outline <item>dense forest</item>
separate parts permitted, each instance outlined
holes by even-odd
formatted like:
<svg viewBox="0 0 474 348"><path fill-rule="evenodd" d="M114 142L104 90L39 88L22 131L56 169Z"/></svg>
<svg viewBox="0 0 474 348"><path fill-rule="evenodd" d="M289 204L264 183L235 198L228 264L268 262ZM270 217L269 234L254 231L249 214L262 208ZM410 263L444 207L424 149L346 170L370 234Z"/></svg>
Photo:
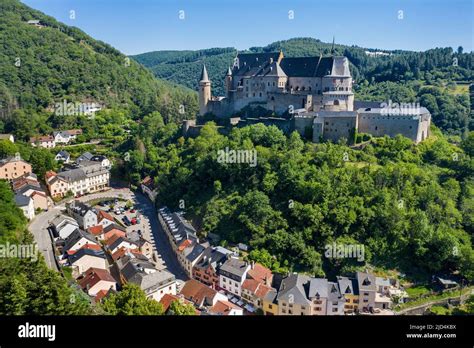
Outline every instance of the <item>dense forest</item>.
<svg viewBox="0 0 474 348"><path fill-rule="evenodd" d="M46 125L58 126L58 119L50 120L50 107L59 102L96 102L104 105L110 109L120 109L130 119L139 119L142 115L157 110L175 120L194 117L197 109L197 96L192 90L164 81L158 80L147 70L109 45L93 39L77 28L67 26L50 17L28 7L15 0L3 0L0 4L0 40L1 44L0 57L0 114L4 117L0 122L0 132L16 132L17 128L15 123L22 123L31 130L29 135L35 130L44 130ZM38 28L27 24L27 20L38 20L46 27ZM23 118L12 113L20 107L28 116ZM67 124L70 120L60 120Z"/></svg>
<svg viewBox="0 0 474 348"><path fill-rule="evenodd" d="M422 52L400 51L387 51L390 56L374 57L367 56L365 51L371 49L335 44L334 49L336 55L344 55L351 61L351 68L355 83L356 100L369 100L386 101L390 99L395 102L412 102L419 101L421 105L427 107L433 115L434 123L445 132L456 135L465 135L467 131L474 129L474 121L470 114L468 91L468 83L474 79L474 53L464 53L460 46L455 53L451 48L436 48ZM156 77L179 83L196 91L202 64L206 65L212 84L213 95L225 95L224 86L224 75L236 56L237 50L230 48L214 48L205 50L191 51L160 51L141 54L131 57L152 70ZM247 52L272 52L282 50L287 57L331 55L332 44L311 38L296 38L277 42L264 47L251 47Z"/></svg>
<svg viewBox="0 0 474 348"><path fill-rule="evenodd" d="M248 243L253 249L250 256L275 270L301 271L319 275L347 274L366 264L349 261L332 261L323 257L324 246L333 242L350 244L361 243L366 246L366 262L385 268L395 268L408 273L425 276L458 271L467 278L474 279L474 255L471 238L474 226L473 133L469 135L459 148L447 142L439 130L433 129L433 137L417 146L404 137L376 139L362 150L354 150L344 144L306 144L295 131L289 138L274 126L267 127L261 124L233 129L229 136L220 135L215 125L208 123L196 139L183 139L176 126L164 123L158 112L145 117L134 142L129 144L134 150L127 168L131 180L137 182L142 175L153 175L159 190L159 202L177 209L183 202L186 211L203 234L214 233L220 235L224 243ZM217 161L217 150L226 148L256 150L258 154L258 164L255 168L245 164L222 164Z"/></svg>

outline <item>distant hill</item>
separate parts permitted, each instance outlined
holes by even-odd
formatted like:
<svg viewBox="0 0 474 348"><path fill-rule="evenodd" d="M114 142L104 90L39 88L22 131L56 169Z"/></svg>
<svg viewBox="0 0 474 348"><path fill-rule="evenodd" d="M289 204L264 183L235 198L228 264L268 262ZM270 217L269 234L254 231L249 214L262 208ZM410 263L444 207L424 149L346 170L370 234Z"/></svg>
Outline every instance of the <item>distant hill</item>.
<svg viewBox="0 0 474 348"><path fill-rule="evenodd" d="M192 117L197 109L197 100L195 92L166 81L159 81L147 70L108 44L95 40L77 28L68 26L59 22L54 19L15 0L1 0L0 5L0 40L1 44L0 57L0 99L1 109L8 112L17 107L37 109L45 108L55 102L65 99L72 101L94 100L105 104L110 107L117 106L130 109L141 115L157 110L163 113L171 113L178 118ZM179 105L185 105L185 114L178 115ZM28 24L29 20L37 20L42 27Z"/></svg>
<svg viewBox="0 0 474 348"><path fill-rule="evenodd" d="M353 75L356 81L368 80L377 82L388 81L397 81L414 78L418 78L420 73L438 69L444 74L448 74L454 79L461 81L468 81L473 79L474 55L464 53L459 55L450 48L438 48L422 52L400 51L401 50L386 51L391 56L375 57L370 57L364 52L377 50L353 46L335 44L335 54L347 56L351 62ZM157 77L181 84L196 91L202 64L206 64L212 84L213 95L224 95L224 89L223 80L228 67L232 63L238 51L234 48L214 48L194 51L157 51L136 55L131 57L151 70ZM325 43L315 38L295 38L288 40L275 42L263 47L250 47L247 52L268 52L282 50L287 57L328 55L331 51L332 43ZM453 68L453 56L458 58L458 66Z"/></svg>

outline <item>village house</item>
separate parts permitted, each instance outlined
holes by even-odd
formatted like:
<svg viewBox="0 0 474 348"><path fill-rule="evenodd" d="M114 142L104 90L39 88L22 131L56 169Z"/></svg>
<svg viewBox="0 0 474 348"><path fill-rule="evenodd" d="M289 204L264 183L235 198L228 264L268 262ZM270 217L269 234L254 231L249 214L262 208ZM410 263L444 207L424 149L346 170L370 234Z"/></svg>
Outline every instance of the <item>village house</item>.
<svg viewBox="0 0 474 348"><path fill-rule="evenodd" d="M66 204L67 213L71 216L78 222L80 227L84 229L94 226L98 224L97 218L97 214L94 208L87 204L76 200L69 204Z"/></svg>
<svg viewBox="0 0 474 348"><path fill-rule="evenodd" d="M218 271L222 265L233 252L226 249L222 247L208 247L203 252L198 260L195 264L192 269L192 278L197 280L215 289L219 286L219 278Z"/></svg>
<svg viewBox="0 0 474 348"><path fill-rule="evenodd" d="M280 315L311 315L311 302L307 297L305 288L306 284L310 282L310 277L300 274L291 274L282 280L278 293L277 298L279 312L277 313Z"/></svg>
<svg viewBox="0 0 474 348"><path fill-rule="evenodd" d="M354 313L358 311L359 303L359 292L357 279L339 276L337 279L341 295L345 298L344 313L349 314Z"/></svg>
<svg viewBox="0 0 474 348"><path fill-rule="evenodd" d="M81 135L83 130L79 129L71 129L73 130L59 131L55 131L53 134L54 139L57 145L58 144L69 144L71 141L76 139L77 135Z"/></svg>
<svg viewBox="0 0 474 348"><path fill-rule="evenodd" d="M368 312L372 311L375 306L375 301L377 289L376 281L376 277L374 275L367 272L357 272L356 276L358 284L359 290L359 312Z"/></svg>
<svg viewBox="0 0 474 348"><path fill-rule="evenodd" d="M233 294L241 298L242 285L250 268L249 263L244 261L239 260L238 258L230 257L223 263L218 272L219 278L219 287L224 290Z"/></svg>
<svg viewBox="0 0 474 348"><path fill-rule="evenodd" d="M70 255L68 259L69 263L73 269L73 276L76 278L87 270L91 268L108 269L106 257L103 251L89 249L87 248L83 248L74 253L75 254Z"/></svg>
<svg viewBox="0 0 474 348"><path fill-rule="evenodd" d="M11 156L0 160L0 179L11 181L15 179L24 175L32 172L32 168L30 164L23 160L21 158L18 154L17 156Z"/></svg>
<svg viewBox="0 0 474 348"><path fill-rule="evenodd" d="M267 292L265 296L263 298L263 307L262 309L265 315L278 315L279 311L278 306L277 296L278 294L277 290L276 290L272 288L271 290Z"/></svg>
<svg viewBox="0 0 474 348"><path fill-rule="evenodd" d="M54 236L59 238L64 239L68 238L73 232L79 229L79 225L76 220L68 216L60 214L58 215L51 221L50 226L52 230Z"/></svg>
<svg viewBox="0 0 474 348"><path fill-rule="evenodd" d="M152 263L135 258L123 258L119 260L122 284L129 283L133 283L139 285L141 289L145 292L146 296L155 300L160 301L164 294L176 295L177 290L176 285L176 279L173 274L166 270L157 270Z"/></svg>
<svg viewBox="0 0 474 348"><path fill-rule="evenodd" d="M185 299L192 302L197 308L202 309L213 306L219 301L228 301L228 298L224 295L194 279L189 279L183 286L180 293Z"/></svg>
<svg viewBox="0 0 474 348"><path fill-rule="evenodd" d="M98 224L102 225L104 228L115 223L115 220L113 216L106 212L102 210L99 210L97 214L97 220Z"/></svg>
<svg viewBox="0 0 474 348"><path fill-rule="evenodd" d="M110 289L117 290L117 283L111 275L108 270L104 269L96 268L88 268L82 277L78 279L79 286L91 296L95 297L100 291L104 291L108 292Z"/></svg>
<svg viewBox="0 0 474 348"><path fill-rule="evenodd" d="M99 237L107 242L110 239L114 236L126 237L126 229L122 227L115 223L114 224L106 226L107 227L103 228L103 234Z"/></svg>
<svg viewBox="0 0 474 348"><path fill-rule="evenodd" d="M232 303L228 301L218 300L213 306L209 308L208 313L212 315L223 315L227 316L238 315L243 315L243 309Z"/></svg>
<svg viewBox="0 0 474 348"><path fill-rule="evenodd" d="M50 149L48 148L53 148L57 145L53 136L35 136L37 137L32 137L30 138L30 142L31 146L36 147L40 147Z"/></svg>
<svg viewBox="0 0 474 348"><path fill-rule="evenodd" d="M16 194L14 198L15 200L16 205L21 209L24 215L28 220L32 220L35 216L35 212L33 200L30 197L18 194Z"/></svg>
<svg viewBox="0 0 474 348"><path fill-rule="evenodd" d="M68 163L70 162L70 153L65 150L61 150L56 154L55 159L57 161L59 161L67 164Z"/></svg>
<svg viewBox="0 0 474 348"><path fill-rule="evenodd" d="M62 250L64 252L72 251L76 251L80 249L83 245L89 244L100 245L93 236L84 231L80 229L75 229L65 240L65 244Z"/></svg>

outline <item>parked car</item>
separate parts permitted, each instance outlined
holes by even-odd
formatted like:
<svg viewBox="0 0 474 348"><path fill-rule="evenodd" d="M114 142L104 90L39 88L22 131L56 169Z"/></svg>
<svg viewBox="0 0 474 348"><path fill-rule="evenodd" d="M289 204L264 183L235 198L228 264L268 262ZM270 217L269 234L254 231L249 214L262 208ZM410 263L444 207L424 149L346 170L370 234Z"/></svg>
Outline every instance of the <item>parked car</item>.
<svg viewBox="0 0 474 348"><path fill-rule="evenodd" d="M136 218L132 218L131 220L131 224L133 225L137 224L137 219Z"/></svg>
<svg viewBox="0 0 474 348"><path fill-rule="evenodd" d="M131 224L131 222L129 218L125 215L124 217L123 215L122 221L128 226L132 225Z"/></svg>

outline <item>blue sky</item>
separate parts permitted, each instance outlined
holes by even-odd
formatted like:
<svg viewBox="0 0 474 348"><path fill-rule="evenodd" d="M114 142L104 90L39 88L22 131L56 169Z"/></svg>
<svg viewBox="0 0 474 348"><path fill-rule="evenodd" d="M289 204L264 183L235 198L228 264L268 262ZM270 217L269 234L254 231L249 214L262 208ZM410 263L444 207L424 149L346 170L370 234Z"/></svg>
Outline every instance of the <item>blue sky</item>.
<svg viewBox="0 0 474 348"><path fill-rule="evenodd" d="M51 16L66 24L77 26L93 37L106 42L127 54L134 54L158 50L171 50L198 49L216 47L233 47L244 49L254 46L263 46L275 41L298 37L313 37L330 43L334 34L337 43L384 49L403 49L420 51L436 47L454 47L463 46L465 51L473 51L473 0L279 0L23 0L22 2ZM70 11L75 11L75 19L70 19ZM294 18L290 20L289 11L293 11ZM184 19L180 19L180 11L184 11Z"/></svg>

